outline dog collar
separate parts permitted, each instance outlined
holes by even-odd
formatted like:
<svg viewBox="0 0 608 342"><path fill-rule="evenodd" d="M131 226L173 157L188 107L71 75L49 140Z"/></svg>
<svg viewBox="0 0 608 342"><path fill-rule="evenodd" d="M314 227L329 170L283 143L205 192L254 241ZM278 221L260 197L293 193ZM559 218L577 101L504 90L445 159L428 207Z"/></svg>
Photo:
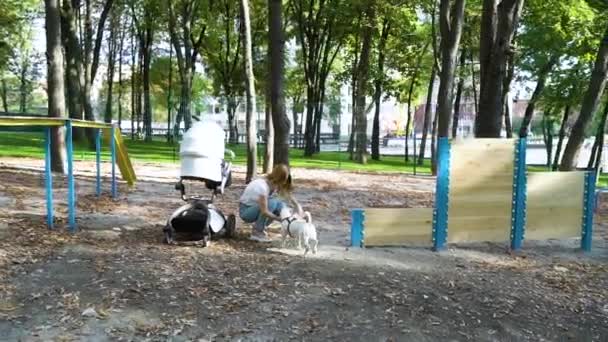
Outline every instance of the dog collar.
<svg viewBox="0 0 608 342"><path fill-rule="evenodd" d="M289 238L293 238L293 237L290 231L290 226L292 222L296 221L296 218L294 217L288 217L286 218L281 220L281 222L286 221L288 222L287 229L288 235L291 237Z"/></svg>

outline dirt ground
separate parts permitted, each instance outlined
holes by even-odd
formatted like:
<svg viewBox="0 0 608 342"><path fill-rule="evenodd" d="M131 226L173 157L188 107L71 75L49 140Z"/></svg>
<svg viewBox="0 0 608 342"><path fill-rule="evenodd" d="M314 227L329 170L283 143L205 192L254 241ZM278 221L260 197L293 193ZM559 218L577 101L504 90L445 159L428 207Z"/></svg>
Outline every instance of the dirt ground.
<svg viewBox="0 0 608 342"><path fill-rule="evenodd" d="M576 251L577 239L545 242L526 242L523 253L511 256L502 244L479 244L452 246L445 252L435 253L426 248L350 249L348 245L350 208L374 206L397 207L431 207L433 179L396 175L377 175L295 169L296 195L315 220L321 240L318 255L304 259L296 249L279 249L277 244L258 244L245 239L250 227L239 222L241 238L218 241L207 248L162 245L162 227L168 215L182 203L173 187L178 169L170 165L136 164L139 181L133 190L121 183L118 201L108 199L109 181L104 179L104 197L95 198L92 163L77 163L78 234L66 234L66 190L64 177L55 177L56 230L48 231L45 224L45 209L40 160L0 159L0 341L278 341L295 340L318 341L608 341L608 203L601 201L596 217L594 251L586 256ZM226 213L234 212L243 186L243 169L235 169L233 186L215 203ZM110 165L104 165L104 174L108 173Z"/></svg>

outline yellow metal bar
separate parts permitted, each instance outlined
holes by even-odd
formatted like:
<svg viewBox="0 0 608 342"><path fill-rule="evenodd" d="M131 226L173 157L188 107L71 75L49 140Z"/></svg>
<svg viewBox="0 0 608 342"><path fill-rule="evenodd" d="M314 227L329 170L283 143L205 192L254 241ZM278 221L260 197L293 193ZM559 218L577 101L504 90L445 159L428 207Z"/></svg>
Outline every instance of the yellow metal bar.
<svg viewBox="0 0 608 342"><path fill-rule="evenodd" d="M72 126L74 127L91 128L108 129L112 127L112 125L108 123L99 122L82 120L72 119Z"/></svg>
<svg viewBox="0 0 608 342"><path fill-rule="evenodd" d="M29 117L18 117L4 116L0 116L0 126L44 126L48 127L53 126L62 126L66 123L66 119L60 118L51 118Z"/></svg>

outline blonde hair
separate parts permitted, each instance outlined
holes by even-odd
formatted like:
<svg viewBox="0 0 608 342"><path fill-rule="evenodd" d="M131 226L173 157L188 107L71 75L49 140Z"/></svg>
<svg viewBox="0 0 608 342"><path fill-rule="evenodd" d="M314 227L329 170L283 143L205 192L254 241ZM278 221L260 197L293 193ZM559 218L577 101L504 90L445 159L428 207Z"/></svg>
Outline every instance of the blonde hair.
<svg viewBox="0 0 608 342"><path fill-rule="evenodd" d="M277 191L279 194L283 194L288 193L292 191L292 185L290 172L288 167L284 164L277 164L273 169L271 173L267 175L267 179Z"/></svg>

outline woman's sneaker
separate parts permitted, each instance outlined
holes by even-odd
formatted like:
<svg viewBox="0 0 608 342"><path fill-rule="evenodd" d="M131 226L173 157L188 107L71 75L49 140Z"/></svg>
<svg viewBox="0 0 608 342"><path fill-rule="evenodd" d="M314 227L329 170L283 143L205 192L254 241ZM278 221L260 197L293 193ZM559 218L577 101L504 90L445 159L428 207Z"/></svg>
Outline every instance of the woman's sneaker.
<svg viewBox="0 0 608 342"><path fill-rule="evenodd" d="M250 240L260 242L271 242L271 241L266 235L264 231L264 233L256 232L252 232L251 237L250 235Z"/></svg>

